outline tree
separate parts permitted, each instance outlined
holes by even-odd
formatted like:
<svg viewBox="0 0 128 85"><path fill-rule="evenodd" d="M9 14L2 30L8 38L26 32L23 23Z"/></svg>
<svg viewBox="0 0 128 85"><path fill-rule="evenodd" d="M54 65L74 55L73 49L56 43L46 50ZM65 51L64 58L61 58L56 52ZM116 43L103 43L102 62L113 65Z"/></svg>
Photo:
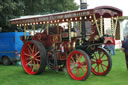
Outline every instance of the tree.
<svg viewBox="0 0 128 85"><path fill-rule="evenodd" d="M78 9L78 5L77 7L76 3L74 3L74 0L45 0L44 3L44 8L42 13L47 13L45 12L51 13L60 12L67 11L74 10Z"/></svg>
<svg viewBox="0 0 128 85"><path fill-rule="evenodd" d="M25 15L41 14L43 14L52 13L65 11L74 10L78 9L78 5L77 7L76 3L74 3L74 0L24 0L25 6Z"/></svg>
<svg viewBox="0 0 128 85"><path fill-rule="evenodd" d="M12 27L10 30L10 26L8 22L10 18L11 19L21 16L26 15L44 14L51 13L61 12L65 11L74 10L78 9L78 7L74 2L74 0L0 0L0 27L4 28L3 29L3 31L11 31L15 30L15 27Z"/></svg>
<svg viewBox="0 0 128 85"><path fill-rule="evenodd" d="M24 13L22 9L24 9L24 3L22 1L18 0L1 0L0 3L0 27L2 27L2 31L8 31L8 30L12 31L14 29L9 29L10 25L9 23L9 19L15 18L15 17L23 15L23 13Z"/></svg>

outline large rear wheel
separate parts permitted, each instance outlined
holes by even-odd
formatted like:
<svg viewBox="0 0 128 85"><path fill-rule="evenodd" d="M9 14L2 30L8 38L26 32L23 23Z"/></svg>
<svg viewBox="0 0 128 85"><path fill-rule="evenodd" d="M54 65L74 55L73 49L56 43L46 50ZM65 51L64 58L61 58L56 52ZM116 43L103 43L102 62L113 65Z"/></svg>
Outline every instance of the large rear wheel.
<svg viewBox="0 0 128 85"><path fill-rule="evenodd" d="M29 41L24 44L22 48L21 55L21 60L22 66L25 72L32 75L42 73L40 72L44 71L46 64L46 52L44 46L39 41L33 40L31 41Z"/></svg>
<svg viewBox="0 0 128 85"><path fill-rule="evenodd" d="M71 52L68 57L67 60L66 64L68 73L69 73L70 77L76 80L86 80L88 77L90 73L91 69L91 64L90 60L88 56L84 51L80 50L75 50Z"/></svg>
<svg viewBox="0 0 128 85"><path fill-rule="evenodd" d="M93 56L92 54L93 58L91 58L91 63L92 65L91 70L93 74L101 76L104 75L108 74L111 69L112 65L112 61L110 56L107 51L103 48L97 48L93 54Z"/></svg>

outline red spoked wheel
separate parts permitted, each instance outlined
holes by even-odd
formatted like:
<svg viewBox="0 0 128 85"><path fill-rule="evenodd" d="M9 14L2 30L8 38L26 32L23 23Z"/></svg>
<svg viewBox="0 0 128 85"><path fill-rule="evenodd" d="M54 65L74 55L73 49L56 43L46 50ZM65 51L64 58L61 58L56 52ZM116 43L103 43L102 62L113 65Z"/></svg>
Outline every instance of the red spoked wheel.
<svg viewBox="0 0 128 85"><path fill-rule="evenodd" d="M71 52L68 57L67 60L66 64L68 73L70 76L72 78L76 80L86 80L88 77L90 73L91 69L91 64L90 60L88 56L84 51L80 50L75 50Z"/></svg>
<svg viewBox="0 0 128 85"><path fill-rule="evenodd" d="M24 44L21 51L21 60L22 66L25 72L32 75L38 74L42 72L43 71L44 71L46 64L46 52L44 47L39 41L33 40L31 41L29 41Z"/></svg>
<svg viewBox="0 0 128 85"><path fill-rule="evenodd" d="M103 48L97 48L93 55L92 54L93 58L91 58L91 62L92 66L91 65L91 70L93 74L101 76L104 75L108 74L111 69L112 65L112 61L110 56L107 51Z"/></svg>

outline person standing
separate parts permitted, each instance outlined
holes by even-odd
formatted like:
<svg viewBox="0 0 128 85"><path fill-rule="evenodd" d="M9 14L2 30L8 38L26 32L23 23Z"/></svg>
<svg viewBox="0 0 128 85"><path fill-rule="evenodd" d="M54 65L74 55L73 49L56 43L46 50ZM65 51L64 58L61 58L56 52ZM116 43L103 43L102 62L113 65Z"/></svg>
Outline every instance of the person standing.
<svg viewBox="0 0 128 85"><path fill-rule="evenodd" d="M112 55L113 55L117 54L115 52L115 40L113 35L112 37L112 43L108 44L110 45Z"/></svg>
<svg viewBox="0 0 128 85"><path fill-rule="evenodd" d="M124 51L125 55L126 63L127 69L128 71L128 34L127 32L126 37L123 42L122 45L122 50Z"/></svg>
<svg viewBox="0 0 128 85"><path fill-rule="evenodd" d="M115 40L113 36L108 36L105 42L106 43L104 47L105 48L109 51L110 54L115 55L116 54L115 51ZM108 39L108 40L107 41L107 39Z"/></svg>

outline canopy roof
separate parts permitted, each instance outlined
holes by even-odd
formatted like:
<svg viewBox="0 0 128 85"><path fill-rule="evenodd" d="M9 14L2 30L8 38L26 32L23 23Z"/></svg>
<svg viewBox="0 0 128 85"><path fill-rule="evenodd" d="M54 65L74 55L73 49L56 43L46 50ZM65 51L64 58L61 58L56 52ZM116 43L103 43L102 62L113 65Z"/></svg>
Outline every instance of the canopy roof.
<svg viewBox="0 0 128 85"><path fill-rule="evenodd" d="M119 9L114 7L108 6L99 6L101 7L97 7L92 9L88 9L80 10L72 11L57 13L52 14L40 15L28 16L24 16L19 18L13 19L10 20L10 24L25 25L39 24L46 23L58 23L72 21L77 21L81 19L81 17L85 16L86 17L93 16L91 15L95 14L97 19L99 17L97 16L109 17L122 16L122 10Z"/></svg>

